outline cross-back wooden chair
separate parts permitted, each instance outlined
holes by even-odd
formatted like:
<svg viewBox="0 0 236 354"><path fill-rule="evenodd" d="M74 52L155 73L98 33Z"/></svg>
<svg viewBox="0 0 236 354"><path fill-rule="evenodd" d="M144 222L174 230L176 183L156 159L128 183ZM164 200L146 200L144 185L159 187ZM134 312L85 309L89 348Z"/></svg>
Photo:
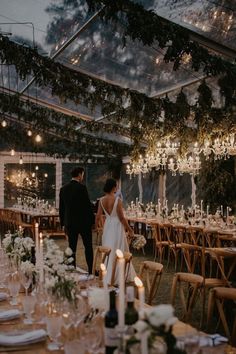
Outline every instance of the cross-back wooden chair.
<svg viewBox="0 0 236 354"><path fill-rule="evenodd" d="M234 317L234 319L232 328L232 332L230 334L229 324L229 320L226 318L224 308L224 303L227 301L232 301L236 303L236 289L234 288L221 287L218 287L211 289L209 297L208 307L207 320L207 328L209 329L211 322L212 322L213 312L215 305L216 305L218 311L219 317L221 321L226 335L230 341L232 345L236 345L236 317Z"/></svg>
<svg viewBox="0 0 236 354"><path fill-rule="evenodd" d="M154 241L154 262L156 261L156 257L160 263L161 261L162 263L163 256L166 248L169 247L169 242L163 225L159 224L154 224L156 225L152 225L152 234Z"/></svg>
<svg viewBox="0 0 236 354"><path fill-rule="evenodd" d="M184 242L181 242L181 250L186 267L188 272L193 273L196 271L196 265L200 263L201 257L201 251L202 247L201 243L202 237L202 228L200 227L196 227L190 226L186 231L184 239Z"/></svg>
<svg viewBox="0 0 236 354"><path fill-rule="evenodd" d="M149 261L144 261L143 263L142 261L140 268L139 277L145 282L147 291L148 291L147 296L147 302L150 306L151 305L157 293L160 283L163 270L163 265L160 263Z"/></svg>
<svg viewBox="0 0 236 354"><path fill-rule="evenodd" d="M125 263L125 279L126 281L129 273L130 265L132 258L132 254L129 252L124 252L123 255L124 255ZM118 259L117 255L116 255L113 262L112 273L110 284L110 286L113 286L118 284L115 284L116 273L118 261Z"/></svg>
<svg viewBox="0 0 236 354"><path fill-rule="evenodd" d="M99 274L99 279L103 278L102 277L102 274L100 270L100 264L103 263L106 265L107 265L109 257L111 250L111 248L102 246L99 246L95 248L94 258L92 272L93 275L95 275L97 271Z"/></svg>
<svg viewBox="0 0 236 354"><path fill-rule="evenodd" d="M183 319L186 321L190 320L193 308L196 303L196 299L202 288L203 284L203 276L196 274L177 272L179 273L175 273L172 284L171 293L171 303L174 307L176 301L177 293L179 290L180 301L182 306L183 314Z"/></svg>
<svg viewBox="0 0 236 354"><path fill-rule="evenodd" d="M167 235L169 243L170 253L171 254L172 253L174 257L174 261L175 271L177 271L178 258L181 253L181 244L183 241L186 230L186 227L184 226L174 226L170 235ZM181 260L181 269L182 267L182 258Z"/></svg>

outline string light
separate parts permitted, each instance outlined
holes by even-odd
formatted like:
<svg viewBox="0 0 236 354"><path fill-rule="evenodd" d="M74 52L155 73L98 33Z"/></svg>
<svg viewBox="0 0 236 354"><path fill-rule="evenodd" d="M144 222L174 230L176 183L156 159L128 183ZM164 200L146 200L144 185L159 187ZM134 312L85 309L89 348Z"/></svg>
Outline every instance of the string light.
<svg viewBox="0 0 236 354"><path fill-rule="evenodd" d="M1 124L4 129L7 125L7 123L4 119L1 123Z"/></svg>
<svg viewBox="0 0 236 354"><path fill-rule="evenodd" d="M47 178L48 176L47 172L46 174L45 172L44 177Z"/></svg>
<svg viewBox="0 0 236 354"><path fill-rule="evenodd" d="M32 131L30 130L28 130L27 134L29 137L32 136Z"/></svg>
<svg viewBox="0 0 236 354"><path fill-rule="evenodd" d="M20 156L19 163L20 164L22 165L23 164L23 160L22 156Z"/></svg>
<svg viewBox="0 0 236 354"><path fill-rule="evenodd" d="M16 155L15 154L15 150L13 149L11 149L10 154L12 156Z"/></svg>
<svg viewBox="0 0 236 354"><path fill-rule="evenodd" d="M35 141L38 143L42 141L42 138L38 133L35 138Z"/></svg>
<svg viewBox="0 0 236 354"><path fill-rule="evenodd" d="M39 170L39 166L37 164L35 167L35 170Z"/></svg>

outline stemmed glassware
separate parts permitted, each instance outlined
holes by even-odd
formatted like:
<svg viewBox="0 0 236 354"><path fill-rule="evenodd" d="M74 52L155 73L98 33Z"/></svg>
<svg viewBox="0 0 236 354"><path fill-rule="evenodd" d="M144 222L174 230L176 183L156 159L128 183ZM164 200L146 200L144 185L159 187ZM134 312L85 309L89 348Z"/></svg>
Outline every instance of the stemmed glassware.
<svg viewBox="0 0 236 354"><path fill-rule="evenodd" d="M49 336L52 341L48 345L48 349L51 350L56 350L60 349L60 345L62 344L58 341L58 339L61 333L61 329L63 324L63 320L61 315L58 313L54 313L52 314L47 316L46 319L47 332Z"/></svg>
<svg viewBox="0 0 236 354"><path fill-rule="evenodd" d="M18 304L17 297L18 296L21 284L20 285L19 275L17 271L8 276L8 287L10 294L10 295L12 298L12 300L10 302L11 305L16 305Z"/></svg>
<svg viewBox="0 0 236 354"><path fill-rule="evenodd" d="M22 301L24 312L26 316L26 319L24 321L25 324L31 324L33 322L32 315L32 314L34 311L35 306L36 302L36 298L35 296L27 295L23 297Z"/></svg>
<svg viewBox="0 0 236 354"><path fill-rule="evenodd" d="M20 270L19 276L20 274L20 281L22 285L25 289L25 293L27 297L28 294L28 290L32 282L32 273L25 273L21 271Z"/></svg>

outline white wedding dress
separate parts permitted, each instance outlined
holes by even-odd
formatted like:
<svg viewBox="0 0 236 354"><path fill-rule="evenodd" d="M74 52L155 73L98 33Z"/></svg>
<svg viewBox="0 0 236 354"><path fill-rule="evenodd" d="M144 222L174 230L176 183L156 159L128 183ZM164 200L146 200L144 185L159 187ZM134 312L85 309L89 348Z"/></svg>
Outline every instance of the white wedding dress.
<svg viewBox="0 0 236 354"><path fill-rule="evenodd" d="M129 252L129 248L124 227L122 223L121 223L117 214L117 206L119 198L117 197L115 200L112 211L109 215L103 205L103 198L100 199L101 206L105 214L106 218L104 225L103 231L102 242L102 246L111 248L111 252L109 256L107 267L107 271L106 280L108 284L110 284L112 273L113 263L116 256L115 252L118 248L123 252ZM133 281L136 274L133 266L131 261L128 271L127 281ZM118 273L116 270L115 279L115 284L118 284Z"/></svg>

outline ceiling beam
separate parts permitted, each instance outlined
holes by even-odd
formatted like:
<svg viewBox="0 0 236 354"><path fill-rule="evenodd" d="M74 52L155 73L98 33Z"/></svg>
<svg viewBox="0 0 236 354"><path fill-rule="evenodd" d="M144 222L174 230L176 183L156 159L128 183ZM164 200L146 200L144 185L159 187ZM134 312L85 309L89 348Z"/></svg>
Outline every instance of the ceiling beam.
<svg viewBox="0 0 236 354"><path fill-rule="evenodd" d="M59 56L80 34L85 30L86 30L89 25L95 20L103 9L102 7L99 11L98 11L85 22L69 39L50 57L52 60ZM20 94L23 94L34 82L36 78L35 75L29 82L20 92Z"/></svg>
<svg viewBox="0 0 236 354"><path fill-rule="evenodd" d="M86 121L93 121L93 119L91 116L79 113L69 109L56 105L58 104L50 103L49 102L38 98L36 99L35 97L28 95L22 94L19 98L23 101L29 101L40 106L55 110L56 111L64 114L70 116L74 116L78 118L80 118ZM18 94L19 93L15 90L11 89L7 89L3 87L0 86L0 92L1 92L12 95Z"/></svg>

